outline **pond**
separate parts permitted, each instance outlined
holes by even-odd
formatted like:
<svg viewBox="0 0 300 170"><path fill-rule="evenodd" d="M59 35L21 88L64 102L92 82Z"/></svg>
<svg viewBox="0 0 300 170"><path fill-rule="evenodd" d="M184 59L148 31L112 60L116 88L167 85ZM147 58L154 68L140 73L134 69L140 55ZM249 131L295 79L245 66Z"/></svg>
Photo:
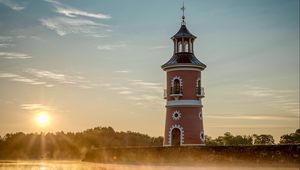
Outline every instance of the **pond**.
<svg viewBox="0 0 300 170"><path fill-rule="evenodd" d="M145 165L139 165L117 164L104 164L92 163L77 161L2 161L0 164L0 170L253 170L251 169L260 170L296 170L299 168L275 167L256 167L244 166L240 167L236 166L196 166L167 166Z"/></svg>

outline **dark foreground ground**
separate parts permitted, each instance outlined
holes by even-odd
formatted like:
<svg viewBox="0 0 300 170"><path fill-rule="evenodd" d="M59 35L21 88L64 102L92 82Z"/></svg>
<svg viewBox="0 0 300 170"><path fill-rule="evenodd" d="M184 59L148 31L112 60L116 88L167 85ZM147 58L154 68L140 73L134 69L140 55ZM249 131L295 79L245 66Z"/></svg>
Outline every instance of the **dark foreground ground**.
<svg viewBox="0 0 300 170"><path fill-rule="evenodd" d="M267 166L300 167L300 145L273 145L271 146L212 146L190 147L159 147L129 148L109 148L93 149L88 151L83 161L91 162L108 163L142 164L173 165L216 165L214 164L223 165L240 165Z"/></svg>

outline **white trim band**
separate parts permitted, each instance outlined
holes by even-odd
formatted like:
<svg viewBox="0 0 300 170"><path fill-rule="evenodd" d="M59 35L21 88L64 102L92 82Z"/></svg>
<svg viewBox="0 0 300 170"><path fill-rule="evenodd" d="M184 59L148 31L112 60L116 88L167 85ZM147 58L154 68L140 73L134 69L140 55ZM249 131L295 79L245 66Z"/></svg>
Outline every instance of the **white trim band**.
<svg viewBox="0 0 300 170"><path fill-rule="evenodd" d="M180 68L171 68L165 71L168 72L180 70L185 70L183 71L187 70L191 70L194 71L201 72L202 70L198 68L191 68L187 67L184 67Z"/></svg>
<svg viewBox="0 0 300 170"><path fill-rule="evenodd" d="M202 107L202 103L201 100L169 100L171 101L167 101L166 107L170 107L185 106L198 107Z"/></svg>

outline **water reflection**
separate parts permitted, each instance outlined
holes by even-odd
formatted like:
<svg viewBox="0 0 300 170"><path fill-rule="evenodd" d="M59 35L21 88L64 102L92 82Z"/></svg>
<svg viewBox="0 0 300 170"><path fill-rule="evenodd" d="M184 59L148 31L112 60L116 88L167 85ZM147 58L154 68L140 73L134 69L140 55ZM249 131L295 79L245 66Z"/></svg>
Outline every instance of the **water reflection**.
<svg viewBox="0 0 300 170"><path fill-rule="evenodd" d="M137 165L107 164L103 164L91 163L76 161L20 161L16 162L10 161L12 162L0 162L0 170L254 170L252 169L261 170L295 170L299 168L270 167L249 167L245 166L241 167L227 166L229 167L219 166L199 166L195 167L191 166L166 166L144 165Z"/></svg>

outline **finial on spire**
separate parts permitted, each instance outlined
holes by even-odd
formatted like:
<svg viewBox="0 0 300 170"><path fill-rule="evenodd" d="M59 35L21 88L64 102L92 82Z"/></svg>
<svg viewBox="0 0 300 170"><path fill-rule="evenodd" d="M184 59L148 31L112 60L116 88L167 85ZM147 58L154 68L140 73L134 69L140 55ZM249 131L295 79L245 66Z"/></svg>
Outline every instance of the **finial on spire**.
<svg viewBox="0 0 300 170"><path fill-rule="evenodd" d="M183 1L183 7L182 5L181 9L183 13L182 18L182 25L185 25L185 17L184 12L186 8L185 9L184 3Z"/></svg>

